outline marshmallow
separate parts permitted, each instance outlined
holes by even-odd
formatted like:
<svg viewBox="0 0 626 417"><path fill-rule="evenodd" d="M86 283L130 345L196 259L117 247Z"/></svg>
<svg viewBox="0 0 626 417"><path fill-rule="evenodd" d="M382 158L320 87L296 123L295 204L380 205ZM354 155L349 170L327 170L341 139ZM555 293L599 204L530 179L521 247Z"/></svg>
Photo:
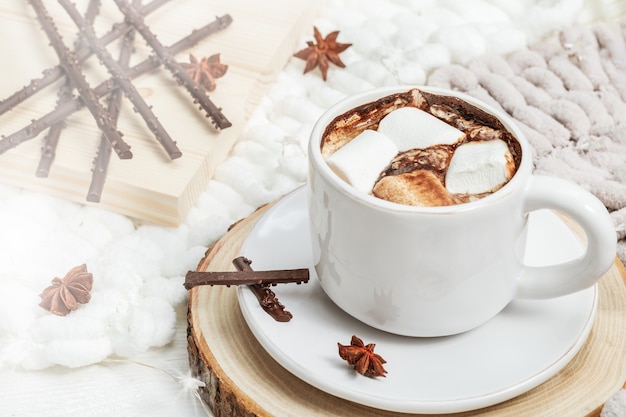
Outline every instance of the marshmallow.
<svg viewBox="0 0 626 417"><path fill-rule="evenodd" d="M452 144L457 142L465 135L461 131L455 128L434 116L424 111L414 107L403 107L391 112L382 119L379 124L378 131L388 136L395 144L399 151L405 151L410 149L419 148L423 149L438 144Z"/></svg>
<svg viewBox="0 0 626 417"><path fill-rule="evenodd" d="M459 202L456 198L447 191L436 174L428 170L415 170L397 175L392 175L386 176L376 183L373 189L374 196L393 202L406 205L429 207L454 205Z"/></svg>
<svg viewBox="0 0 626 417"><path fill-rule="evenodd" d="M332 170L340 177L358 190L365 193L370 193L373 186L382 171L396 155L398 151L393 142L386 136L378 132L371 130L365 130L325 160Z"/></svg>
<svg viewBox="0 0 626 417"><path fill-rule="evenodd" d="M491 141L469 142L458 147L451 160L445 179L445 185L448 191L454 194L477 194L494 191L506 183L513 175L515 171L515 166L513 158L506 143L500 139Z"/></svg>

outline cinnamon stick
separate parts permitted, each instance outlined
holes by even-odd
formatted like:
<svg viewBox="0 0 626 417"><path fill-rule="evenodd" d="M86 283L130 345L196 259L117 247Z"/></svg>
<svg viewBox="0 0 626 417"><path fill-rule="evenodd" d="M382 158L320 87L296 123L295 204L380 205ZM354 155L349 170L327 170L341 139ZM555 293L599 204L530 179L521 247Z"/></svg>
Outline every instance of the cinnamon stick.
<svg viewBox="0 0 626 417"><path fill-rule="evenodd" d="M41 77L30 81L30 83L7 98L0 101L0 116L11 109L61 78L66 73L60 64L56 66L44 70ZM124 23L116 24L106 34L99 38L101 43L107 45L124 34L133 27L129 23L125 22ZM140 9L141 15L146 16L170 0L154 0ZM93 54L90 45L84 45L74 53L80 64Z"/></svg>
<svg viewBox="0 0 626 417"><path fill-rule="evenodd" d="M67 0L58 0L59 4L64 8L71 18L80 29L82 34L88 43L91 45L99 59L106 68L117 84L124 92L133 105L135 110L142 116L148 127L154 135L156 140L161 144L171 159L179 158L182 154L168 133L163 127L148 105L127 76L124 69L110 54L96 36L91 25L86 22L74 5Z"/></svg>
<svg viewBox="0 0 626 417"><path fill-rule="evenodd" d="M51 44L57 55L63 68L81 97L82 101L92 114L99 128L105 135L118 155L121 159L129 159L133 156L130 148L122 138L121 134L117 129L110 116L98 100L98 98L87 82L83 75L79 66L78 61L72 51L67 48L52 19L49 15L41 0L28 0L35 12L42 28L50 40Z"/></svg>
<svg viewBox="0 0 626 417"><path fill-rule="evenodd" d="M308 282L309 278L309 270L305 268L301 269L272 270L264 271L254 271L248 270L219 272L203 271L187 271L184 285L186 289L190 289L196 286L205 285L243 285L266 284L273 285L281 283L294 283L298 284Z"/></svg>
<svg viewBox="0 0 626 417"><path fill-rule="evenodd" d="M62 121L75 112L83 108L84 104L80 99L75 98L64 103L52 111L38 119L34 120L28 125L17 131L4 137L0 138L0 154L19 145L23 142L32 139L56 122ZM183 51L193 46L206 37L227 27L232 23L232 17L228 14L218 17L212 22L199 29L193 30L190 34L172 45L168 48L169 53L174 55ZM130 68L127 73L128 77L132 79L149 71L156 68L160 65L160 61L155 57L151 57ZM93 91L98 98L104 97L115 89L115 84L111 80L107 80L95 87Z"/></svg>
<svg viewBox="0 0 626 417"><path fill-rule="evenodd" d="M209 98L206 93L181 66L170 51L160 43L156 37L145 23L143 18L138 11L125 0L114 0L120 10L133 25L154 51L164 66L170 71L177 81L183 85L199 105L202 110L203 108L217 129L224 129L232 126L231 122L222 114L221 109L216 106Z"/></svg>
<svg viewBox="0 0 626 417"><path fill-rule="evenodd" d="M270 284L255 284L247 286L252 290L259 302L262 309L278 322L289 322L293 316L289 311L286 311L284 305L281 304L275 294L270 288ZM251 272L252 270L250 266L251 262L250 260L244 257L238 257L233 260L233 263L238 271L244 271Z"/></svg>
<svg viewBox="0 0 626 417"><path fill-rule="evenodd" d="M44 141L38 166L36 172L36 176L43 178L48 177L51 167L56 155L56 150L62 130L66 127L65 121L60 121L50 127ZM71 80L66 76L64 81L59 90L58 97L58 103L63 103L73 98ZM92 24L98 14L100 6L100 0L90 0L86 10L84 20ZM83 45L83 37L79 34L74 45L74 52L80 50Z"/></svg>

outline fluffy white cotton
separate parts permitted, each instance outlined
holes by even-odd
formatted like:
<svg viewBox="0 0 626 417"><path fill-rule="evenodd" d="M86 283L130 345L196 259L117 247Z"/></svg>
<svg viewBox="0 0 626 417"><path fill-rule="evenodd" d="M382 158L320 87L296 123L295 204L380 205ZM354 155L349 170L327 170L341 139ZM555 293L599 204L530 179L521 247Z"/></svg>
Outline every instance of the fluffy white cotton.
<svg viewBox="0 0 626 417"><path fill-rule="evenodd" d="M364 79L357 78L351 75L346 71L334 71L329 74L327 82L329 86L348 95L371 89L376 86L370 82Z"/></svg>
<svg viewBox="0 0 626 417"><path fill-rule="evenodd" d="M421 65L417 63L407 63L402 65L401 65L396 68L396 75L399 82L403 84L412 85L421 85L425 84L426 80L426 74Z"/></svg>
<svg viewBox="0 0 626 417"><path fill-rule="evenodd" d="M107 337L92 339L57 339L45 344L39 344L33 345L26 356L24 357L22 365L27 369L36 370L58 365L75 368L99 362L105 359L113 353L111 339Z"/></svg>
<svg viewBox="0 0 626 417"><path fill-rule="evenodd" d="M524 11L522 19L518 24L524 29L528 36L531 43L537 42L549 33L566 27L573 22L574 22L584 5L584 0L555 0L550 2L534 2Z"/></svg>
<svg viewBox="0 0 626 417"><path fill-rule="evenodd" d="M445 6L453 10L458 14L461 15L466 22L474 23L479 26L493 22L508 22L509 20L507 13L499 7L493 4L489 1L481 0L472 0L463 2L451 1L446 2Z"/></svg>
<svg viewBox="0 0 626 417"><path fill-rule="evenodd" d="M0 293L7 295L0 307L0 366L19 366L29 369L41 369L57 365L76 367L99 362L114 353L116 345L131 343L134 349L118 350L135 353L166 343L172 338L175 319L173 307L185 301L186 293L182 284L186 270L194 268L206 249L205 243L190 245L189 227L167 228L145 225L137 228L130 219L117 214L34 193L19 191L4 187L0 195L0 272ZM62 278L70 267L85 264L94 277L91 300L66 316L56 316L39 307L40 295L54 277ZM232 202L238 201L224 192L225 200ZM132 333L144 328L139 339ZM214 232L215 236L224 233L225 228Z"/></svg>
<svg viewBox="0 0 626 417"><path fill-rule="evenodd" d="M274 162L272 166L250 165L246 160L235 155L227 162L222 164L218 169L215 176L216 180L229 184L244 197L246 202L252 206L256 207L276 199L300 184L292 178L286 177L283 173L276 171Z"/></svg>
<svg viewBox="0 0 626 417"><path fill-rule="evenodd" d="M246 216L256 208L246 202L243 196L234 189L219 181L215 180L210 182L207 190L200 195L196 207L192 208L186 219L186 224L189 225L189 244L197 248L202 248L213 243L217 238L225 233L228 227L238 220Z"/></svg>
<svg viewBox="0 0 626 417"><path fill-rule="evenodd" d="M171 305L177 305L185 300L188 291L183 286L185 278L182 274L181 276L169 278L159 277L154 277L145 283L143 293L145 296L157 299L161 299ZM203 258L205 248L202 248L203 250L201 254L199 250L191 251L194 252L198 261ZM190 268L190 270L196 270L196 265ZM196 249L200 249L200 247L196 247Z"/></svg>
<svg viewBox="0 0 626 417"><path fill-rule="evenodd" d="M434 44L430 43L421 46L413 50L409 58L412 58L421 65L425 72L427 72L433 69L451 64L451 58L449 50L444 46L440 44Z"/></svg>
<svg viewBox="0 0 626 417"><path fill-rule="evenodd" d="M434 5L435 7L430 8L422 13L425 19L433 24L438 28L454 27L465 24L466 22L462 15L454 11L447 7L439 7L438 5Z"/></svg>
<svg viewBox="0 0 626 417"><path fill-rule="evenodd" d="M106 324L104 322L91 320L95 318L84 310L76 312L67 316L58 316L50 314L41 314L40 316L31 327L31 340L36 343L46 344L55 340L94 339L105 337L108 331Z"/></svg>
<svg viewBox="0 0 626 417"><path fill-rule="evenodd" d="M505 55L521 49L527 46L527 37L525 32L519 29L504 23L490 27L489 30L485 31L485 35L487 42L487 50L497 54Z"/></svg>
<svg viewBox="0 0 626 417"><path fill-rule="evenodd" d="M157 260L162 276L170 277L178 275L180 271L184 271L195 268L199 259L195 258L198 253L190 253L187 246L188 238L188 228L184 225L177 228L167 228L151 225L146 225L141 227L137 230L137 234L158 246L159 252L164 255Z"/></svg>
<svg viewBox="0 0 626 417"><path fill-rule="evenodd" d="M463 64L468 63L471 59L483 54L487 51L487 40L474 25L461 25L456 27L440 28L433 35L431 41L437 43L441 44L449 50L453 63L459 63Z"/></svg>
<svg viewBox="0 0 626 417"><path fill-rule="evenodd" d="M404 12L406 13L400 13L394 16L393 23L398 26L398 30L394 35L394 46L408 48L426 43L430 35L437 29L437 24L422 15Z"/></svg>
<svg viewBox="0 0 626 417"><path fill-rule="evenodd" d="M175 313L171 306L162 299L155 297L146 297L141 303L132 309L129 320L129 327L133 347L139 352L145 351L151 346L162 346L170 340L175 331Z"/></svg>
<svg viewBox="0 0 626 417"><path fill-rule="evenodd" d="M383 37L379 34L366 28L360 26L346 29L342 32L346 38L350 39L354 50L361 54L367 55L383 47L384 43Z"/></svg>
<svg viewBox="0 0 626 417"><path fill-rule="evenodd" d="M388 69L382 62L366 60L359 60L352 63L346 70L358 78L360 78L375 85L384 85L390 74ZM337 98L342 98L346 96L343 94L339 97L332 97L333 101L326 104L331 105L337 102Z"/></svg>
<svg viewBox="0 0 626 417"><path fill-rule="evenodd" d="M323 112L323 109L319 107L312 102L305 96L301 95L299 96L293 95L289 95L278 101L275 110L280 113L291 117L303 123L316 121Z"/></svg>
<svg viewBox="0 0 626 417"><path fill-rule="evenodd" d="M330 87L325 84L318 88L312 89L309 93L310 98L314 103L322 108L328 108L342 99L346 97L346 94Z"/></svg>
<svg viewBox="0 0 626 417"><path fill-rule="evenodd" d="M8 335L18 335L27 331L35 320L38 312L32 308L33 304L37 304L41 301L36 291L19 280L13 280L5 278L0 283L0 294L11 295L5 297L0 305L0 317L4 318L0 322L0 346L2 346L2 339L10 336Z"/></svg>

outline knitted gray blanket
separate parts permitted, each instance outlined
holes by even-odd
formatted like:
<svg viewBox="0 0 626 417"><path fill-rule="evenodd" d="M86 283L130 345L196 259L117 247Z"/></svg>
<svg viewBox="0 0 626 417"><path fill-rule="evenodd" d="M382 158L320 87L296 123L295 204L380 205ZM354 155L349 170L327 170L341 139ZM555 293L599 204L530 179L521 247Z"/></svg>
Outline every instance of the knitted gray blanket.
<svg viewBox="0 0 626 417"><path fill-rule="evenodd" d="M449 88L464 92L486 102L507 113L517 121L533 147L535 173L553 175L572 180L591 192L604 203L614 220L618 242L618 255L622 262L626 261L626 19L618 23L599 23L589 26L575 25L528 49L513 53L506 57L490 54L474 60L465 66L452 65L435 70L428 79L428 85Z"/></svg>

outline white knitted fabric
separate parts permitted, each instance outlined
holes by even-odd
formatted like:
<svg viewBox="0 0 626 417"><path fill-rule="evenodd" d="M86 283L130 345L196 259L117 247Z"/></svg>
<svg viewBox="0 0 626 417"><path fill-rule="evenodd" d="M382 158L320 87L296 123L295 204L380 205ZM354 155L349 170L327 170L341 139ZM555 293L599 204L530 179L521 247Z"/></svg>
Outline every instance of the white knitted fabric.
<svg viewBox="0 0 626 417"><path fill-rule="evenodd" d="M567 178L581 185L601 200L610 211L616 227L618 242L618 255L623 262L626 257L626 111L626 20L612 23L603 22L590 25L573 25L544 41L504 56L487 53L463 66L457 65L442 67L434 71L428 80L428 84L462 91L478 98L511 115L519 124L534 148L535 172Z"/></svg>

